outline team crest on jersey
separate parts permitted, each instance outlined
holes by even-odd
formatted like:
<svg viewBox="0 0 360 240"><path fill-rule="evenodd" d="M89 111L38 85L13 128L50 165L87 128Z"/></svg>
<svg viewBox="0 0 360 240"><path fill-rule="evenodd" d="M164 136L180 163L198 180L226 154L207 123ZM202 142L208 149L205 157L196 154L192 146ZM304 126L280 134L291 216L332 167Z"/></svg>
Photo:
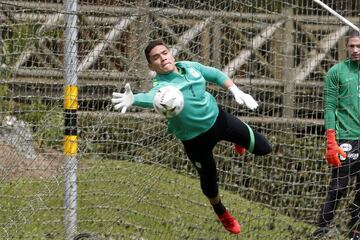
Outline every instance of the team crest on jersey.
<svg viewBox="0 0 360 240"><path fill-rule="evenodd" d="M189 74L194 77L196 77L194 78L200 77L200 73L194 69L192 68L189 69Z"/></svg>
<svg viewBox="0 0 360 240"><path fill-rule="evenodd" d="M356 160L359 158L359 154L357 153L351 153L347 154L347 156L349 159Z"/></svg>
<svg viewBox="0 0 360 240"><path fill-rule="evenodd" d="M352 145L348 143L344 143L340 145L340 147L343 151L348 152L352 150Z"/></svg>

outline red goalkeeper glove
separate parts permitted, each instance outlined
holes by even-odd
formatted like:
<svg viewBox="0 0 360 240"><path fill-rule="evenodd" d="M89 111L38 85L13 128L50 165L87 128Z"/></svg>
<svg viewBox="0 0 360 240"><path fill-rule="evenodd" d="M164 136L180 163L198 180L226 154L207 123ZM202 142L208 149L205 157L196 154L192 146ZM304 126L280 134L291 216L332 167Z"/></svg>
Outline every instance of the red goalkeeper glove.
<svg viewBox="0 0 360 240"><path fill-rule="evenodd" d="M327 144L326 155L326 159L328 163L336 167L339 167L341 164L338 154L339 154L344 157L346 157L346 153L339 147L336 141L335 134L335 130L333 129L328 129L327 131L326 129Z"/></svg>

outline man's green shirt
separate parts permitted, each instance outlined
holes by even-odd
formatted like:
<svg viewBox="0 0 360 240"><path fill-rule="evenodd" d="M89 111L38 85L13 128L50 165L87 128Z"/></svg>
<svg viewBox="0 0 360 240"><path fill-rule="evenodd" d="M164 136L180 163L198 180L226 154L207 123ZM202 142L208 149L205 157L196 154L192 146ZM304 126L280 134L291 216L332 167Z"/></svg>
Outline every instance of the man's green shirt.
<svg viewBox="0 0 360 240"><path fill-rule="evenodd" d="M325 126L326 129L335 129L337 139L360 140L360 64L356 61L346 60L332 66L325 77L324 90L324 100L325 110L324 114Z"/></svg>
<svg viewBox="0 0 360 240"><path fill-rule="evenodd" d="M181 61L176 63L179 73L172 72L167 74L157 74L153 80L153 87L146 93L139 93L134 95L135 100L134 105L142 107L151 108L153 107L153 99L156 92L159 88L168 85L172 85L180 89L184 97L184 107L180 114L172 118L169 118L167 124L169 133L173 133L179 140L189 140L205 132L212 127L216 120L219 112L215 98L211 94L206 91L206 81L223 86L226 79L229 79L228 76L216 68L205 66L197 62Z"/></svg>

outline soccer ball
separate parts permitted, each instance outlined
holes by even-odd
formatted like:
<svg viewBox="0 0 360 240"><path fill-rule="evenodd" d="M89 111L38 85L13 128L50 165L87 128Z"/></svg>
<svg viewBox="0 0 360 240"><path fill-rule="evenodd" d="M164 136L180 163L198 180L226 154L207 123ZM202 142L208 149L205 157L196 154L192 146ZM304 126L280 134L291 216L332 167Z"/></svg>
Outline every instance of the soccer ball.
<svg viewBox="0 0 360 240"><path fill-rule="evenodd" d="M171 118L178 115L182 110L184 106L184 100L182 92L177 88L173 86L169 85L167 86L161 87L155 94L153 100L153 104L155 111L159 113L167 118Z"/></svg>

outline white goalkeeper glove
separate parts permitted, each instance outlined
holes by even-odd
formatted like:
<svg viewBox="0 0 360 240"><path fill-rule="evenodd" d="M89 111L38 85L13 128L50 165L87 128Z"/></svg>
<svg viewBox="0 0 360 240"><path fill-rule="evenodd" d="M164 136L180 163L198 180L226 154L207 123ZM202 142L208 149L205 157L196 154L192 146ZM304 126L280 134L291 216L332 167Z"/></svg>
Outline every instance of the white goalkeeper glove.
<svg viewBox="0 0 360 240"><path fill-rule="evenodd" d="M125 92L123 93L113 92L112 94L113 98L111 100L113 104L115 104L114 109L115 107L115 110L121 109L121 113L125 113L128 107L129 107L133 104L134 100L134 96L131 90L130 85L128 82L125 86Z"/></svg>
<svg viewBox="0 0 360 240"><path fill-rule="evenodd" d="M251 95L245 93L240 90L236 85L232 85L229 89L229 90L233 95L237 103L243 105L241 104L245 104L249 109L253 110L257 108L258 106L258 104Z"/></svg>

